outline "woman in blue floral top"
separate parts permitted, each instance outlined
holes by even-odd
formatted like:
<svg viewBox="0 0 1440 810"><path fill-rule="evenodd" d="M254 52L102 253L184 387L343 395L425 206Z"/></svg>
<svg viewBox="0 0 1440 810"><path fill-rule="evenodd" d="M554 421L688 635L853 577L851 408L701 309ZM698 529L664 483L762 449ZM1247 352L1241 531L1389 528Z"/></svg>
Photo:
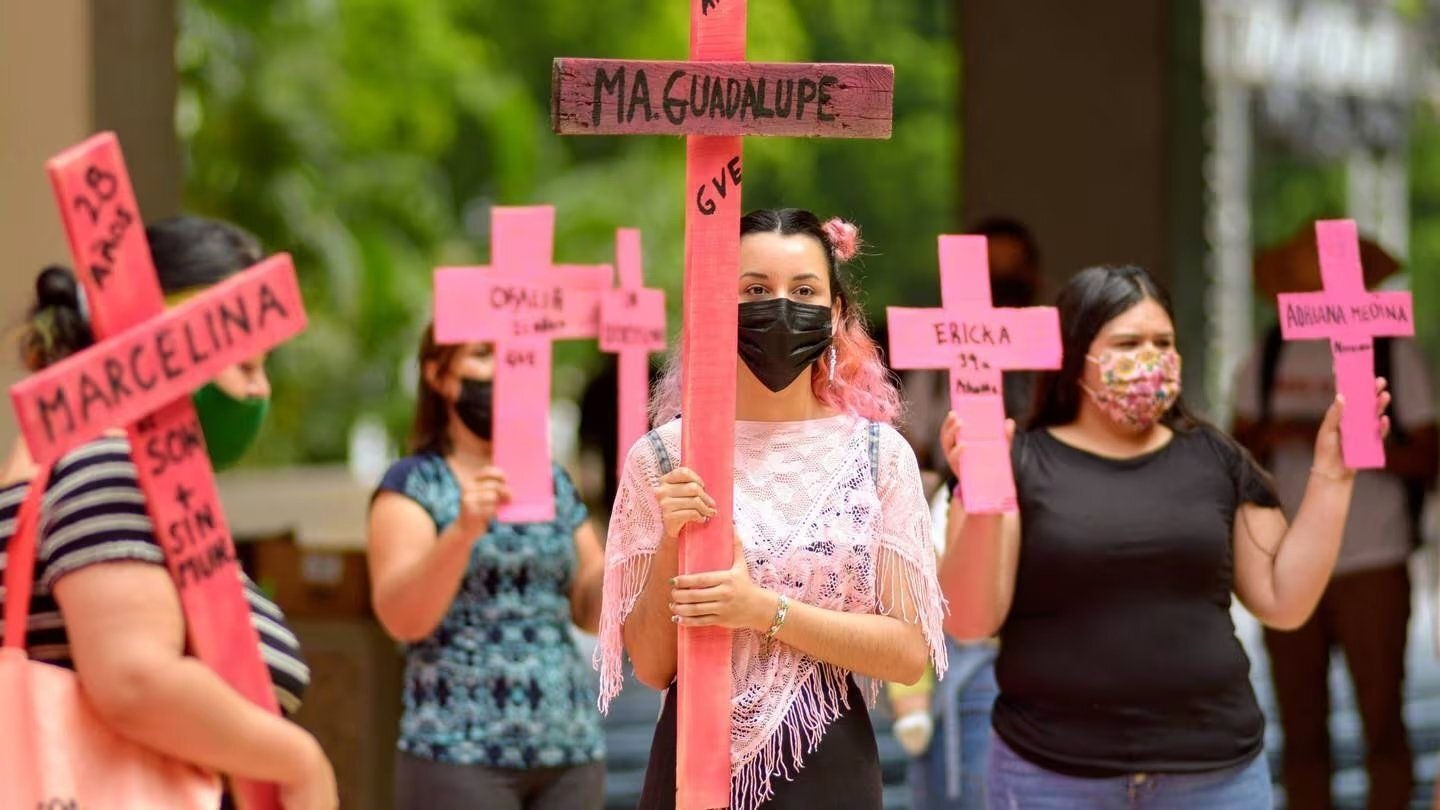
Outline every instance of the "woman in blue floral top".
<svg viewBox="0 0 1440 810"><path fill-rule="evenodd" d="M494 521L496 509L510 497L503 472L492 465L491 410L494 358L489 344L437 346L428 328L420 349L421 376L411 454L395 463L384 476L370 508L368 544L374 607L387 632L408 646L396 779L397 809L439 810L482 807L488 810L598 810L603 803L604 752L592 676L569 631L572 623L593 632L598 624L604 552L573 482L559 466L553 466L557 516L551 523L509 524Z"/></svg>

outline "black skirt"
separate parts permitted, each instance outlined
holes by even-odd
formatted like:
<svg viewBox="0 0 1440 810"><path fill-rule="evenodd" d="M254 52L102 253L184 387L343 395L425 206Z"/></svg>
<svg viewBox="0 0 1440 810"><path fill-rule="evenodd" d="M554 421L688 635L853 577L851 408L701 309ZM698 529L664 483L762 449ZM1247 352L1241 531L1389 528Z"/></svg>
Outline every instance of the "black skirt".
<svg viewBox="0 0 1440 810"><path fill-rule="evenodd" d="M772 781L774 796L761 806L767 810L814 810L843 807L849 810L882 810L882 779L875 736L863 696L853 679L848 679L848 707L826 728L818 748L804 756L804 767L798 770L791 768L792 782L778 775ZM673 687L667 694L652 744L639 810L674 810L676 785L676 693ZM787 736L782 738L781 754L788 763L796 760Z"/></svg>

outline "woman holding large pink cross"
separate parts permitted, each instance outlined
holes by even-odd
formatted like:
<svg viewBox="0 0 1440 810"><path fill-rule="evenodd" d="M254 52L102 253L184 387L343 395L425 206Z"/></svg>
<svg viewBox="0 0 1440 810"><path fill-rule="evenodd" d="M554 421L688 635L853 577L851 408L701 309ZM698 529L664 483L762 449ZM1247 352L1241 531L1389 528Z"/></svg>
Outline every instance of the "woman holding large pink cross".
<svg viewBox="0 0 1440 810"><path fill-rule="evenodd" d="M1341 459L1339 427L1344 400L1335 400L1317 434L1314 465L1302 507L1288 526L1269 477L1231 437L1191 415L1180 396L1180 360L1171 305L1156 281L1140 267L1095 267L1076 275L1058 300L1064 349L1062 369L1042 375L1029 429L1012 440L1019 514L967 514L961 497L953 498L941 575L953 611L946 628L960 640L999 636L998 684L987 778L991 808L1134 808L1258 810L1272 807L1272 785L1263 750L1265 724L1249 680L1249 664L1230 617L1232 593L1264 624L1281 629L1298 627L1315 608L1337 558L1355 475ZM952 413L942 430L942 445L953 469L961 470L964 428ZM1379 382L1381 413L1390 399Z"/></svg>
<svg viewBox="0 0 1440 810"><path fill-rule="evenodd" d="M50 474L39 517L34 579L26 645L33 659L76 671L82 691L101 720L120 736L171 758L228 776L278 783L284 810L332 810L339 805L334 773L317 740L297 724L254 705L189 652L180 598L149 515L135 465L165 463L154 446L133 448L122 433L93 440L61 457ZM162 290L173 305L259 262L264 256L255 237L228 223L187 216L159 221L145 229ZM225 369L192 397L208 451L217 470L234 463L258 435L271 390L261 356ZM70 270L51 266L37 277L35 301L21 339L22 356L32 372L46 368L93 344L94 338L82 291ZM279 705L288 714L297 711L310 676L295 636L278 607L247 578L245 584L250 615ZM0 468L0 574L19 511L38 469L21 441Z"/></svg>
<svg viewBox="0 0 1440 810"><path fill-rule="evenodd" d="M678 576L677 539L684 525L712 518L716 504L695 472L681 466L678 368L662 381L655 406L657 428L630 449L608 536L600 647L603 704L621 689L626 651L641 681L658 690L671 686L677 667L677 626L732 629L731 809L842 807L863 810L881 808L881 781L875 739L857 678L915 683L930 662L944 671L943 611L916 457L891 424L899 412L899 396L867 331L843 266L855 254L858 232L838 219L824 224L807 210L754 211L741 220L734 488L735 564L727 571ZM676 782L676 700L671 689L655 736L641 804L645 809L674 807Z"/></svg>

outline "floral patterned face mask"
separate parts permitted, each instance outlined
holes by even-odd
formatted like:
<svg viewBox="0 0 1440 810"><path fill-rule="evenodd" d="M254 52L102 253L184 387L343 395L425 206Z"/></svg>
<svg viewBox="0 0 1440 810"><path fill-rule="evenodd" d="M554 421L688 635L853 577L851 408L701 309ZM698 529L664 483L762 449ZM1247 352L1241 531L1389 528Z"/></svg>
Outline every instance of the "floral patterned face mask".
<svg viewBox="0 0 1440 810"><path fill-rule="evenodd" d="M1092 400L1108 418L1120 425L1143 431L1153 427L1174 404L1181 392L1181 357L1174 349L1157 350L1149 347L1127 351L1107 351L1096 357L1087 355L1087 360L1098 366L1103 387L1097 391L1081 383Z"/></svg>

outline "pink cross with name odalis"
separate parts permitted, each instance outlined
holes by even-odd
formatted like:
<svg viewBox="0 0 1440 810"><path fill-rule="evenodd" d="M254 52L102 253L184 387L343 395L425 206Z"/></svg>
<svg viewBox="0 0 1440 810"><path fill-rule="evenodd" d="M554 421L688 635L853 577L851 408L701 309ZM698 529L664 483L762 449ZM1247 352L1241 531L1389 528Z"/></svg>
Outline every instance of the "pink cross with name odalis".
<svg viewBox="0 0 1440 810"><path fill-rule="evenodd" d="M665 134L686 136L686 218L682 348L682 460L708 484L719 514L705 525L689 525L680 536L679 569L686 574L728 569L733 563L732 501L738 305L737 289L743 136L752 135L864 138L889 138L892 118L893 68L887 65L765 64L745 62L746 0L691 0L690 63L570 59L554 60L551 127L560 134ZM729 632L718 628L681 628L677 656L677 807L681 810L703 810L728 806L730 775L729 747L717 742L729 739L731 645Z"/></svg>
<svg viewBox="0 0 1440 810"><path fill-rule="evenodd" d="M1414 336L1415 330L1412 299L1410 292L1367 292L1364 287L1356 223L1351 220L1317 221L1316 235L1323 292L1279 294L1278 306L1283 339L1288 340L1329 340L1331 348L1337 389L1345 397L1346 407L1341 424L1342 453L1346 465L1354 469L1377 469L1385 467L1385 452L1381 433L1375 384L1374 337Z"/></svg>
<svg viewBox="0 0 1440 810"><path fill-rule="evenodd" d="M619 475L623 476L626 451L645 434L648 422L649 355L666 349L666 315L664 290L644 287L641 233L638 229L618 229L616 241L617 248L616 267L619 287L606 291L601 301L600 349L618 355L618 436Z"/></svg>
<svg viewBox="0 0 1440 810"><path fill-rule="evenodd" d="M180 595L190 650L252 702L278 715L279 708L264 661L200 426L189 394L226 367L262 354L305 329L306 317L290 256L278 254L167 311L120 148L113 133L101 133L51 159L46 165L62 214L76 270L84 289L97 344L11 387L11 398L22 434L42 473L31 486L43 487L53 464L69 451L113 428L125 428L155 534ZM274 785L236 780L232 781L244 808L279 808L279 795Z"/></svg>
<svg viewBox="0 0 1440 810"><path fill-rule="evenodd" d="M960 440L964 448L959 491L967 513L1015 512L1018 508L1009 448L1004 432L1003 371L1060 368L1063 354L1058 312L1052 307L1000 308L992 307L986 237L946 234L939 238L942 308L887 308L891 362L896 369L948 369L952 408L963 422Z"/></svg>
<svg viewBox="0 0 1440 810"><path fill-rule="evenodd" d="M551 470L550 409L553 340L597 338L601 295L611 282L611 266L553 265L552 257L555 215L553 206L497 207L492 210L492 264L487 267L445 267L435 270L435 337L442 344L485 342L494 344L495 364L492 427L494 464L504 472L513 498L497 512L497 518L510 523L547 522L555 518L554 484Z"/></svg>

